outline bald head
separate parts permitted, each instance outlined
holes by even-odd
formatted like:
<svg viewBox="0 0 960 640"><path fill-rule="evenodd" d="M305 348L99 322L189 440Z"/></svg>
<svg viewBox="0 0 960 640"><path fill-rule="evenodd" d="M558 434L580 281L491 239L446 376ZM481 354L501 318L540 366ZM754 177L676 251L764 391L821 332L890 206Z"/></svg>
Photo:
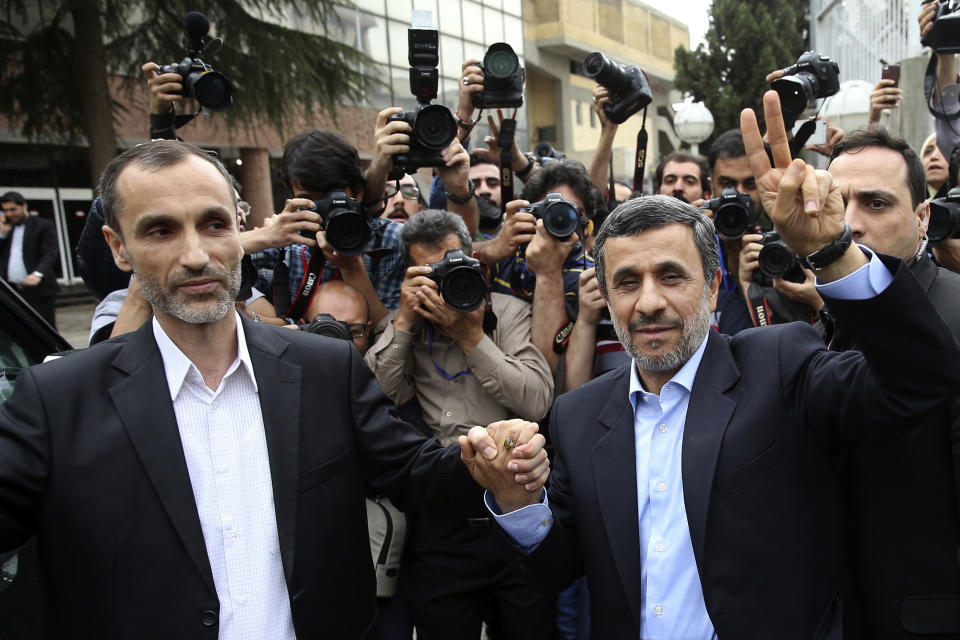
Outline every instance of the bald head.
<svg viewBox="0 0 960 640"><path fill-rule="evenodd" d="M366 334L361 338L354 338L354 342L361 353L365 353L368 345L370 329L368 303L361 293L354 287L340 280L335 280L323 284L317 290L304 316L304 321L312 321L318 314L330 314L334 319L349 324L363 324L366 328Z"/></svg>

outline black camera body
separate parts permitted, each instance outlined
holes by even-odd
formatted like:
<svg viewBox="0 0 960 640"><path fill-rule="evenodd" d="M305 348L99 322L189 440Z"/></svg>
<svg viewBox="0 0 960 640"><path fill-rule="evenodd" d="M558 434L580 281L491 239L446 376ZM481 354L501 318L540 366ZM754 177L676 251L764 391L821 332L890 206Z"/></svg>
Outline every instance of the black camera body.
<svg viewBox="0 0 960 640"><path fill-rule="evenodd" d="M801 55L796 64L784 70L784 76L771 82L771 88L777 92L784 112L790 114L799 115L809 106L813 105L817 99L831 96L839 92L839 68L836 62L831 60L828 56L822 55L815 51L808 51Z"/></svg>
<svg viewBox="0 0 960 640"><path fill-rule="evenodd" d="M584 74L606 88L609 94L610 102L603 105L604 114L613 123L620 124L652 102L652 91L645 75L639 67L631 65L617 64L598 51L588 55L583 64Z"/></svg>
<svg viewBox="0 0 960 640"><path fill-rule="evenodd" d="M551 162L565 159L566 155L562 152L554 148L549 142L541 141L534 147L534 154L541 165L542 166Z"/></svg>
<svg viewBox="0 0 960 640"><path fill-rule="evenodd" d="M448 108L440 104L420 106L416 111L404 112L391 115L387 121L402 121L411 125L409 152L393 155L394 170L391 174L391 179L400 174L412 173L423 167L441 167L445 165L441 152L452 143L457 134L457 123Z"/></svg>
<svg viewBox="0 0 960 640"><path fill-rule="evenodd" d="M161 66L160 73L176 73L181 76L182 96L189 98L195 98L199 104L209 111L218 111L226 109L233 104L232 85L225 75L215 70L200 58L207 45L206 37L210 27L209 21L202 13L190 12L184 15L183 22L185 34L186 56L180 63ZM219 38L211 42L221 43Z"/></svg>
<svg viewBox="0 0 960 640"><path fill-rule="evenodd" d="M930 47L939 53L950 54L960 53L960 4L955 0L941 0L931 29L926 38L920 40L922 44ZM924 0L924 4L933 0Z"/></svg>
<svg viewBox="0 0 960 640"><path fill-rule="evenodd" d="M436 282L441 295L447 306L460 313L467 313L475 310L484 302L486 294L486 283L479 260L464 255L461 249L448 249L445 254L443 260L429 265L433 270L428 277Z"/></svg>
<svg viewBox="0 0 960 640"><path fill-rule="evenodd" d="M326 239L337 252L346 256L359 255L372 233L369 220L360 204L356 199L349 197L341 190L335 190L328 193L326 197L315 201L315 206L307 210L316 212L321 216ZM316 239L312 232L300 230L300 235L307 238Z"/></svg>
<svg viewBox="0 0 960 640"><path fill-rule="evenodd" d="M580 230L580 214L577 205L571 201L564 198L559 192L549 192L544 199L520 210L532 213L535 217L543 220L545 230L558 240L565 240Z"/></svg>
<svg viewBox="0 0 960 640"><path fill-rule="evenodd" d="M739 239L746 233L753 218L753 212L754 204L752 198L747 194L738 192L735 187L728 187L722 190L721 195L702 204L701 209L708 209L714 213L713 221L715 229L720 236L725 239Z"/></svg>
<svg viewBox="0 0 960 640"><path fill-rule="evenodd" d="M519 108L523 103L523 88L525 77L525 71L512 47L506 43L501 42L491 45L486 51L482 65L484 77L484 87L482 91L471 94L471 99L474 106L481 109L498 108Z"/></svg>
<svg viewBox="0 0 960 640"><path fill-rule="evenodd" d="M300 330L332 338L344 340L348 341L352 341L352 335L349 327L347 323L336 320L332 315L323 313L317 315L311 323L299 326Z"/></svg>
<svg viewBox="0 0 960 640"><path fill-rule="evenodd" d="M951 188L946 196L931 200L929 204L930 210L927 236L930 243L935 244L953 238L960 237L960 186Z"/></svg>
<svg viewBox="0 0 960 640"><path fill-rule="evenodd" d="M791 282L800 283L804 282L805 276L795 253L780 237L776 230L765 232L760 243L764 246L760 251L758 258L759 267L754 279L765 286L772 286L772 278L782 278ZM761 277L757 277L758 273Z"/></svg>

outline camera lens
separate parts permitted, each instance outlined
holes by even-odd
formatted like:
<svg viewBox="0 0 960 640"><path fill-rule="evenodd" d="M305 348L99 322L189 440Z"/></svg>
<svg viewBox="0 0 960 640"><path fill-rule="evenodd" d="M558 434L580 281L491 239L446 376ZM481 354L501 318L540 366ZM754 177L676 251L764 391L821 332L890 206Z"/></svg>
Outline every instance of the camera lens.
<svg viewBox="0 0 960 640"><path fill-rule="evenodd" d="M474 268L463 266L455 267L444 276L440 289L444 301L450 308L462 313L470 312L478 308L484 301L486 287L483 277Z"/></svg>
<svg viewBox="0 0 960 640"><path fill-rule="evenodd" d="M352 337L349 328L345 323L338 321L328 314L319 314L312 323L303 328L313 334L342 340L351 341Z"/></svg>
<svg viewBox="0 0 960 640"><path fill-rule="evenodd" d="M749 213L741 203L736 202L721 205L715 213L714 222L715 229L720 236L726 239L736 239L740 238L745 234L749 224Z"/></svg>
<svg viewBox="0 0 960 640"><path fill-rule="evenodd" d="M543 217L545 229L553 236L558 239L565 239L577 231L579 223L579 213L577 209L564 202L556 202L547 205Z"/></svg>
<svg viewBox="0 0 960 640"><path fill-rule="evenodd" d="M785 76L776 80L770 86L778 93L783 111L787 113L798 114L802 113L810 103L816 99L816 93L815 78L809 72L800 72L795 75Z"/></svg>
<svg viewBox="0 0 960 640"><path fill-rule="evenodd" d="M504 49L491 50L488 55L485 66L486 70L493 76L499 79L508 78L515 73L519 65L519 61L512 51Z"/></svg>
<svg viewBox="0 0 960 640"><path fill-rule="evenodd" d="M589 77L596 77L602 70L607 60L603 54L598 52L595 52L588 55L583 64L585 74Z"/></svg>
<svg viewBox="0 0 960 640"><path fill-rule="evenodd" d="M224 110L232 104L232 88L230 83L224 75L216 71L207 71L190 74L187 81L198 102L206 108L212 111Z"/></svg>
<svg viewBox="0 0 960 640"><path fill-rule="evenodd" d="M930 243L939 243L956 235L960 230L960 203L947 202L942 204L937 200L931 201L927 236Z"/></svg>
<svg viewBox="0 0 960 640"><path fill-rule="evenodd" d="M354 256L360 254L364 245L370 238L370 227L366 217L357 212L346 209L335 209L328 216L325 222L325 228L326 238L337 252L346 256Z"/></svg>
<svg viewBox="0 0 960 640"><path fill-rule="evenodd" d="M796 261L795 255L786 245L781 242L776 242L764 246L759 253L758 260L760 270L766 275L772 277L782 277L786 274Z"/></svg>
<svg viewBox="0 0 960 640"><path fill-rule="evenodd" d="M457 135L457 123L448 109L441 105L428 105L421 109L417 114L413 133L413 137L423 146L429 149L441 150L447 147Z"/></svg>

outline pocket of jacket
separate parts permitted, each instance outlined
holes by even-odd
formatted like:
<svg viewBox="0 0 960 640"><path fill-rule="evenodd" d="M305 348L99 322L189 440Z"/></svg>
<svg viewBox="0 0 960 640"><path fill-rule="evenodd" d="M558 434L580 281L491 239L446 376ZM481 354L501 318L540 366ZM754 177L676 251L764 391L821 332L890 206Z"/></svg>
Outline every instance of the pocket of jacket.
<svg viewBox="0 0 960 640"><path fill-rule="evenodd" d="M769 476L775 469L780 458L778 442L774 442L762 452L749 461L715 481L718 493L725 498L732 497Z"/></svg>

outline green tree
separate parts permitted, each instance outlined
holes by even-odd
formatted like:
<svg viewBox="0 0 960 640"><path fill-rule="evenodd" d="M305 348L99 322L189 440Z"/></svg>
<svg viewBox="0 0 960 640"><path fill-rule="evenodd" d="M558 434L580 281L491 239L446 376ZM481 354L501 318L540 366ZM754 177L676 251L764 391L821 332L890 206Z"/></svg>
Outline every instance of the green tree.
<svg viewBox="0 0 960 640"><path fill-rule="evenodd" d="M140 65L151 60L163 65L183 58L182 15L188 11L201 11L211 20L211 35L223 37L224 47L203 59L233 81L235 102L231 108L216 115L226 127L262 127L265 123L283 132L299 115L312 116L322 110L334 115L337 103L361 101L371 79L358 71L371 62L339 34L327 32L326 24L339 33L336 0L200 0L190 3L180 0L0 0L0 112L14 120L32 140L75 142L81 134L88 141L92 184L118 149L113 120L125 107L110 96L110 76L118 76L126 91L145 91ZM320 27L315 34L277 24L292 16Z"/></svg>
<svg viewBox="0 0 960 640"><path fill-rule="evenodd" d="M682 92L692 94L695 100L704 102L714 115L715 125L713 136L703 144L708 146L715 136L731 128L739 127L739 112L748 106L761 114L762 95L769 88L764 79L769 72L791 65L806 50L808 41L808 2L801 0L713 0L710 12L710 24L705 36L706 47L702 42L694 52L678 46L675 52L675 87Z"/></svg>

